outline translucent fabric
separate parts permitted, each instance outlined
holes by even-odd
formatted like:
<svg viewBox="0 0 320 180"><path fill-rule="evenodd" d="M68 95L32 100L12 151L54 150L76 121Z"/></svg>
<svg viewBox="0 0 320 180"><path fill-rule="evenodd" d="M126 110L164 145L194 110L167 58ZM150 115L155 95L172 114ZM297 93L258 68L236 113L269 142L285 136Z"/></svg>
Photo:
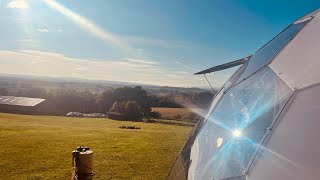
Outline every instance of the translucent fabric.
<svg viewBox="0 0 320 180"><path fill-rule="evenodd" d="M276 118L283 107L285 103L293 92L268 66L265 69L232 88L222 97L220 101L212 111L206 123L195 140L191 150L190 164L188 174L188 179L222 179L241 176L246 169L258 145L262 140L266 133L267 129Z"/></svg>
<svg viewBox="0 0 320 180"><path fill-rule="evenodd" d="M249 62L247 67L241 76L238 81L239 82L246 78L269 63L280 51L300 30L308 21L305 21L300 23L294 24L291 25L273 39L264 46L257 52L252 56Z"/></svg>

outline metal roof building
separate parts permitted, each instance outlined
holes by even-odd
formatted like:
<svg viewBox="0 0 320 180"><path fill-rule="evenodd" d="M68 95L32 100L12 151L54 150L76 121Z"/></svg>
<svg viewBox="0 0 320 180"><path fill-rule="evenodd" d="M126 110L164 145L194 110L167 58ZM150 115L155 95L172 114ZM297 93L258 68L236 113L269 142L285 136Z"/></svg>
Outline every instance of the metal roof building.
<svg viewBox="0 0 320 180"><path fill-rule="evenodd" d="M202 74L213 72L237 64L241 66L225 84L213 100L208 115L195 127L171 169L167 179L216 179L230 179L234 180L243 179L249 180L254 179L264 180L277 179L318 179L320 175L320 145L317 141L320 137L320 70L320 9L304 16L291 24L279 34L246 60L239 60L234 63L226 64L197 73Z"/></svg>
<svg viewBox="0 0 320 180"><path fill-rule="evenodd" d="M44 101L46 99L34 98L21 97L7 96L0 96L0 104L10 105L25 106L35 106L40 103Z"/></svg>
<svg viewBox="0 0 320 180"><path fill-rule="evenodd" d="M40 114L38 113L42 111L38 111L39 107L38 105L44 101L45 101L45 99L35 98L24 97L4 96L0 96L0 112L14 113L29 114Z"/></svg>

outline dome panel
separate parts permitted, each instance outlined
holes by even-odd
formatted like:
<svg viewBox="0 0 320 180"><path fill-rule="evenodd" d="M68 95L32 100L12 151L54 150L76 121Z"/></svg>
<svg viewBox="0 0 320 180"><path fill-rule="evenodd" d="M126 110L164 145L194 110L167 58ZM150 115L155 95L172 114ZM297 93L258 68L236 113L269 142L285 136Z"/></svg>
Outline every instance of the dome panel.
<svg viewBox="0 0 320 180"><path fill-rule="evenodd" d="M210 114L219 102L220 100L223 96L226 90L234 84L243 72L244 71L246 66L247 66L248 61L242 65L226 82L224 85L214 97L210 106L209 112L204 118L200 119L200 120L190 133L188 139L179 155L176 159L168 174L167 179L187 179L188 170L191 162L190 159L191 147L193 146L195 139L210 115Z"/></svg>
<svg viewBox="0 0 320 180"><path fill-rule="evenodd" d="M320 122L319 120L320 114L320 85L309 87L297 93L292 99L281 116L280 117L264 145L264 148L261 149L255 159L249 174L248 179L259 179L263 180L276 179L291 179L296 180L307 179L317 179L320 175L320 165L319 167L320 158L319 154L320 150L320 144L318 143Z"/></svg>
<svg viewBox="0 0 320 180"><path fill-rule="evenodd" d="M239 82L249 77L249 76L268 64L272 61L272 60L282 49L301 29L307 22L308 21L304 21L304 22L293 24L288 27L269 42L265 45L252 56L245 70L241 76L238 81Z"/></svg>
<svg viewBox="0 0 320 180"><path fill-rule="evenodd" d="M179 155L175 161L174 166L172 166L170 172L167 177L167 179L174 180L179 179L177 180L181 180L186 179L187 175L186 171L185 170L185 163L188 163L186 162L185 162L182 156L183 155Z"/></svg>
<svg viewBox="0 0 320 180"><path fill-rule="evenodd" d="M210 108L208 112L212 112L212 111L216 106L219 101L223 95L224 94L223 90L219 90L221 91L216 95L215 96L211 104ZM205 118L205 121L207 121L208 117L209 119L210 113L208 113Z"/></svg>
<svg viewBox="0 0 320 180"><path fill-rule="evenodd" d="M168 175L167 179L171 179L173 180L178 179L182 179L187 178L187 174L190 162L190 156L191 148L193 145L196 137L199 132L209 117L210 113L208 113L207 116L202 118L192 130L182 150L179 155L176 159ZM223 87L215 96L211 104L209 112L213 112L212 111L218 103L221 98L222 98L224 94L223 91Z"/></svg>
<svg viewBox="0 0 320 180"><path fill-rule="evenodd" d="M249 61L247 61L228 79L222 88L222 91L226 91L227 90L235 84L236 84L236 83L243 73L248 65Z"/></svg>
<svg viewBox="0 0 320 180"><path fill-rule="evenodd" d="M192 145L190 155L190 164L188 174L188 179L223 179L241 176L246 169L258 145L262 140L266 133L267 129L276 117L284 105L288 98L293 92L268 66L266 68L230 89L221 99L209 114L209 118Z"/></svg>
<svg viewBox="0 0 320 180"><path fill-rule="evenodd" d="M320 43L320 15L311 20L291 42L278 55L271 63L270 66L290 87L295 88L301 88L315 83L320 82L320 73L319 69L320 65L320 49L319 51Z"/></svg>

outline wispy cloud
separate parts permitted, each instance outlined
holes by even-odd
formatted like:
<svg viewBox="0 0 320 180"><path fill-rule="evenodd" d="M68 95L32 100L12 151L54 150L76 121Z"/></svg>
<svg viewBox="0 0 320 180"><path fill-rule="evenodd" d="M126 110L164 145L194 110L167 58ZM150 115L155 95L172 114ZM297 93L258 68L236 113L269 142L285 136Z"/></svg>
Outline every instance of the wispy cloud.
<svg viewBox="0 0 320 180"><path fill-rule="evenodd" d="M24 0L15 0L10 2L7 4L8 9L9 8L18 9L26 9L30 8L29 4Z"/></svg>
<svg viewBox="0 0 320 180"><path fill-rule="evenodd" d="M33 39L18 39L20 40L15 40L18 42L33 42Z"/></svg>
<svg viewBox="0 0 320 180"><path fill-rule="evenodd" d="M133 61L127 60L133 58L123 58L119 60L115 59L114 60L100 59L95 60L74 58L66 56L62 54L49 52L30 50L22 50L18 51L0 51L0 73L34 75L58 77L72 77L90 79L110 80L131 82L162 85L181 86L195 86L202 83L197 77L192 76L192 74L182 70L169 70L164 67L162 67L154 61L146 60Z"/></svg>
<svg viewBox="0 0 320 180"><path fill-rule="evenodd" d="M122 36L123 40L124 39L131 44L137 45L140 46L140 45L145 46L143 45L158 47L171 49L182 48L189 48L193 45L191 44L183 41L169 40L154 38L147 37L129 36Z"/></svg>
<svg viewBox="0 0 320 180"><path fill-rule="evenodd" d="M191 74L189 72L185 71L174 71L178 74Z"/></svg>
<svg viewBox="0 0 320 180"><path fill-rule="evenodd" d="M194 73L195 72L199 70L197 69L192 66L180 61L176 61L175 63L179 65L185 69L186 70L190 71Z"/></svg>
<svg viewBox="0 0 320 180"><path fill-rule="evenodd" d="M133 72L137 72L141 71L146 73L146 70L154 68L152 64L143 64L135 63L125 60L120 61L118 60L96 60L80 59L68 57L62 54L56 53L39 51L29 50L21 50L16 52L10 51L0 51L0 62L2 65L0 68L0 72L7 73L15 73L34 74L38 75L61 76L73 76L74 74L78 74L77 76L81 78L96 79L109 79L124 80L123 78L127 77L134 76ZM119 74L124 74L121 76L117 75ZM78 73L81 71L82 75Z"/></svg>
<svg viewBox="0 0 320 180"><path fill-rule="evenodd" d="M46 33L50 31L46 28L37 28L36 30L39 32L45 32Z"/></svg>
<svg viewBox="0 0 320 180"><path fill-rule="evenodd" d="M126 60L133 63L142 64L152 65L159 64L159 62L147 60L136 59L128 58L123 58Z"/></svg>

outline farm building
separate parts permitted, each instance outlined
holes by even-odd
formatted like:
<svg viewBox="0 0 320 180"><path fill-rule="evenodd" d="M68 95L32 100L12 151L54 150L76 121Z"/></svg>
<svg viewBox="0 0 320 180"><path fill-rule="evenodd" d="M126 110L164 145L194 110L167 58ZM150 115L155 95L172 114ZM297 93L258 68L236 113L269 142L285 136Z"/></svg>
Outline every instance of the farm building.
<svg viewBox="0 0 320 180"><path fill-rule="evenodd" d="M0 112L14 113L25 114L36 114L38 110L40 103L41 103L45 100L44 99L34 98L21 97L7 96L0 96Z"/></svg>

